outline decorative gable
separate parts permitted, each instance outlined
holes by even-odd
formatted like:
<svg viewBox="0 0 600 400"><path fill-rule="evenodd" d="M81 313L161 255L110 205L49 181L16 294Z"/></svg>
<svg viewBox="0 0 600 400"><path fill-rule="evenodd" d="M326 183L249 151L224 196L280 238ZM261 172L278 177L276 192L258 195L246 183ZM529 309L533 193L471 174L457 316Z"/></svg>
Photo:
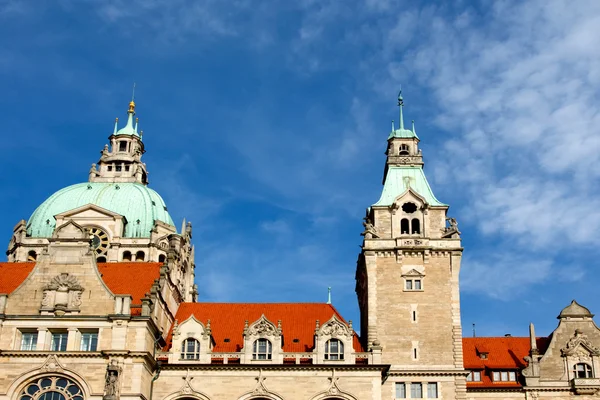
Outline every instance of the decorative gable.
<svg viewBox="0 0 600 400"><path fill-rule="evenodd" d="M561 354L566 357L574 357L580 359L581 361L590 359L593 356L600 356L600 349L594 346L585 334L580 330L576 329L573 336L566 344L561 350Z"/></svg>

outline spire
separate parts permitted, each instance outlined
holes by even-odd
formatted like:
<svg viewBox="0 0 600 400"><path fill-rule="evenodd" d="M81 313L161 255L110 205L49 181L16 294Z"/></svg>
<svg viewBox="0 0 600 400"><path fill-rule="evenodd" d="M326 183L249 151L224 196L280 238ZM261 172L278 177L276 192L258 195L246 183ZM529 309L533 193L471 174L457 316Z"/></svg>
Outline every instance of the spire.
<svg viewBox="0 0 600 400"><path fill-rule="evenodd" d="M402 90L400 89L398 96L399 116L400 117L399 124L400 124L399 129L402 130L404 129L403 112L403 108L404 104L402 94Z"/></svg>
<svg viewBox="0 0 600 400"><path fill-rule="evenodd" d="M113 134L116 134L118 129L118 118L119 117L115 118L115 123L114 130Z"/></svg>
<svg viewBox="0 0 600 400"><path fill-rule="evenodd" d="M533 323L530 323L529 329L530 337L530 350L532 354L538 354L537 344L536 342L535 329Z"/></svg>
<svg viewBox="0 0 600 400"><path fill-rule="evenodd" d="M327 304L331 304L331 287L328 287L328 299Z"/></svg>

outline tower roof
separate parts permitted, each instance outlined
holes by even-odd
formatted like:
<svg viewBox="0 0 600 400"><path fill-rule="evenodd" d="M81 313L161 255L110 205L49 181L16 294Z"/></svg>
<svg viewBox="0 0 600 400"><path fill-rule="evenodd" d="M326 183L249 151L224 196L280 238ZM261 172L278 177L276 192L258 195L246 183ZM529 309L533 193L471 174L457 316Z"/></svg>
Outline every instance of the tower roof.
<svg viewBox="0 0 600 400"><path fill-rule="evenodd" d="M39 206L32 214L27 224L27 234L33 237L51 237L56 224L55 215L81 207L89 204L93 204L123 216L128 220L123 237L150 237L150 232L156 220L161 221L174 227L173 221L161 196L155 191L142 184L130 182L113 183L107 182L87 182L69 186L54 193Z"/></svg>
<svg viewBox="0 0 600 400"><path fill-rule="evenodd" d="M137 118L134 126L133 118L135 114L135 103L133 98L129 104L129 108L127 112L128 118L126 125L122 128L116 131L117 125L115 123L115 130L114 136L124 135L131 135L140 136L137 130Z"/></svg>
<svg viewBox="0 0 600 400"><path fill-rule="evenodd" d="M422 197L432 206L447 206L436 198L425 176L423 169L419 166L390 166L387 172L383 190L380 199L373 206L388 206L392 204L398 196L410 189L411 189Z"/></svg>
<svg viewBox="0 0 600 400"><path fill-rule="evenodd" d="M388 140L394 138L414 138L419 139L414 129L414 120L412 123L412 130L405 129L404 125L403 112L404 103L402 95L402 91L401 89L398 95L399 119L399 128L396 130L392 120L392 130L389 135Z"/></svg>
<svg viewBox="0 0 600 400"><path fill-rule="evenodd" d="M557 318L559 319L571 317L575 317L584 318L584 317L591 318L594 316L589 309L579 304L574 300L570 304L562 310Z"/></svg>

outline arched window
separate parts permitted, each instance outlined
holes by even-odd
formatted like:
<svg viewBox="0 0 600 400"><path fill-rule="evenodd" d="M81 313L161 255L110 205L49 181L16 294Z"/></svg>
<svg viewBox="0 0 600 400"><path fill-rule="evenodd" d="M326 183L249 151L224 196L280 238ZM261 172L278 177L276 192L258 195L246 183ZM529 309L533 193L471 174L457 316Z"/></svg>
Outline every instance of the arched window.
<svg viewBox="0 0 600 400"><path fill-rule="evenodd" d="M262 338L254 341L253 346L253 360L272 360L272 345L270 341L266 339Z"/></svg>
<svg viewBox="0 0 600 400"><path fill-rule="evenodd" d="M410 232L409 224L409 220L405 218L404 217L401 221L401 234L409 234Z"/></svg>
<svg viewBox="0 0 600 400"><path fill-rule="evenodd" d="M409 155L409 151L410 149L408 145L406 144L401 144L399 147L399 155Z"/></svg>
<svg viewBox="0 0 600 400"><path fill-rule="evenodd" d="M73 381L67 378L55 376L50 376L41 378L33 382L26 386L19 396L19 400L83 400L83 393L80 387Z"/></svg>
<svg viewBox="0 0 600 400"><path fill-rule="evenodd" d="M98 257L97 257L96 261L98 262L96 263L106 263L106 257L102 256Z"/></svg>
<svg viewBox="0 0 600 400"><path fill-rule="evenodd" d="M37 253L33 250L32 250L28 252L28 254L27 261L32 262L37 260Z"/></svg>
<svg viewBox="0 0 600 400"><path fill-rule="evenodd" d="M144 261L145 255L146 254L142 251L138 251L136 254L136 261Z"/></svg>
<svg viewBox="0 0 600 400"><path fill-rule="evenodd" d="M122 257L122 261L131 261L132 259L132 255L130 251L124 251Z"/></svg>
<svg viewBox="0 0 600 400"><path fill-rule="evenodd" d="M574 365L574 377L577 378L591 378L593 377L592 370L590 365L586 363L579 363Z"/></svg>
<svg viewBox="0 0 600 400"><path fill-rule="evenodd" d="M412 234L420 234L420 223L419 219L415 218L411 221Z"/></svg>
<svg viewBox="0 0 600 400"><path fill-rule="evenodd" d="M344 360L344 346L342 342L338 339L331 339L326 342L325 347L325 360Z"/></svg>
<svg viewBox="0 0 600 400"><path fill-rule="evenodd" d="M160 263L164 263L166 260L166 256L164 254L160 254L158 258L158 260Z"/></svg>
<svg viewBox="0 0 600 400"><path fill-rule="evenodd" d="M200 357L200 344L198 340L192 338L188 338L182 342L181 355L181 359L186 360L198 360Z"/></svg>

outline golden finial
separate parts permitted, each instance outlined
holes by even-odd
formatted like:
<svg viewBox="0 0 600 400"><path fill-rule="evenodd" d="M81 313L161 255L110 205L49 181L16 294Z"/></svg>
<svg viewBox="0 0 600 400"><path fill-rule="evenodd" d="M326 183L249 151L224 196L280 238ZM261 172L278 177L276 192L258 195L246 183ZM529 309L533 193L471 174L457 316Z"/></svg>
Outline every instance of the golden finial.
<svg viewBox="0 0 600 400"><path fill-rule="evenodd" d="M135 90L135 83L133 84L132 95L132 99L130 103L129 104L129 108L128 113L136 114L135 113L135 104L134 100Z"/></svg>

